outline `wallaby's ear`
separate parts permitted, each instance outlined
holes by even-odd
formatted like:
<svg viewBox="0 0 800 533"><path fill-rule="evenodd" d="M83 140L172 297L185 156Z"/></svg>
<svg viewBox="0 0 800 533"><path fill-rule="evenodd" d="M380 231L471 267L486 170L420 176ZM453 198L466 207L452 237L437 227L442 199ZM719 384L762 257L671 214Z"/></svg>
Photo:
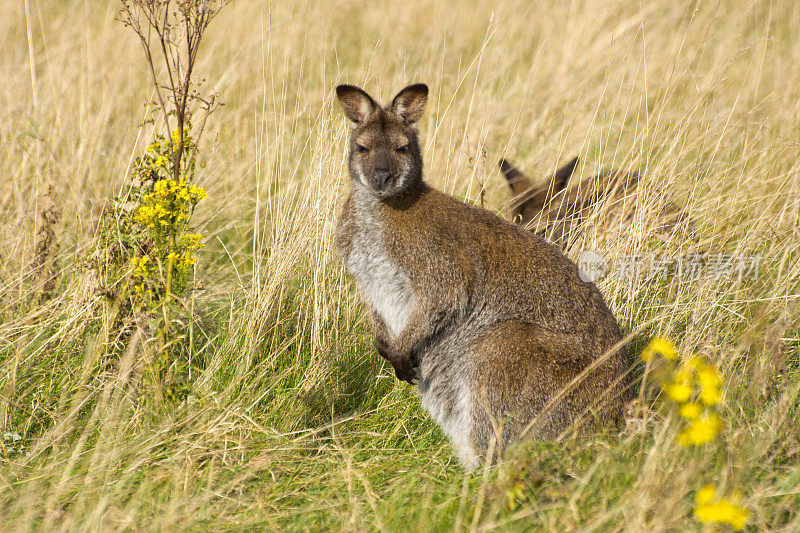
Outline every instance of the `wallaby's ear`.
<svg viewBox="0 0 800 533"><path fill-rule="evenodd" d="M565 188L579 161L579 157L575 157L556 171L553 178L553 193L557 192Z"/></svg>
<svg viewBox="0 0 800 533"><path fill-rule="evenodd" d="M338 85L336 89L337 97L341 104L344 112L348 119L357 124L364 122L368 117L378 109L378 105L366 92L359 88L351 85Z"/></svg>
<svg viewBox="0 0 800 533"><path fill-rule="evenodd" d="M519 195L528 191L533 187L528 177L521 172L504 158L500 160L499 165L501 171L507 180L511 189L513 195Z"/></svg>
<svg viewBox="0 0 800 533"><path fill-rule="evenodd" d="M424 84L412 84L405 88L398 93L393 100L388 109L390 111L410 124L416 122L421 116L427 103L428 87Z"/></svg>

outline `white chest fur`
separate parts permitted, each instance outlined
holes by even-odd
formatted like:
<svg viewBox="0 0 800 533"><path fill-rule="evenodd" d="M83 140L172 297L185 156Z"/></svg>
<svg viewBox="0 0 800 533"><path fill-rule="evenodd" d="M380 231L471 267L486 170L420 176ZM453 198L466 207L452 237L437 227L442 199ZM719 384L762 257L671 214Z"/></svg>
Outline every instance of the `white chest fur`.
<svg viewBox="0 0 800 533"><path fill-rule="evenodd" d="M386 251L383 242L381 228L376 226L368 208L361 208L359 212L359 219L350 250L345 262L349 271L356 279L362 297L381 316L390 332L397 337L408 321L416 301L409 276L401 269Z"/></svg>

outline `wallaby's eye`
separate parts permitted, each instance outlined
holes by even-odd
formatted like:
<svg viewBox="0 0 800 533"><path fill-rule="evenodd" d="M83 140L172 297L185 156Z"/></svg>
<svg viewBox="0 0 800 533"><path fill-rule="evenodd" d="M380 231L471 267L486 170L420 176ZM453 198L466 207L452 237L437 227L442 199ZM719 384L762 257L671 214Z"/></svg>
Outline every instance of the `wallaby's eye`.
<svg viewBox="0 0 800 533"><path fill-rule="evenodd" d="M404 145L404 146L399 147L395 150L399 153L402 154L406 154L409 152L409 148L408 145Z"/></svg>
<svg viewBox="0 0 800 533"><path fill-rule="evenodd" d="M357 144L356 147L357 152L360 153L365 153L369 151L369 149L363 145Z"/></svg>

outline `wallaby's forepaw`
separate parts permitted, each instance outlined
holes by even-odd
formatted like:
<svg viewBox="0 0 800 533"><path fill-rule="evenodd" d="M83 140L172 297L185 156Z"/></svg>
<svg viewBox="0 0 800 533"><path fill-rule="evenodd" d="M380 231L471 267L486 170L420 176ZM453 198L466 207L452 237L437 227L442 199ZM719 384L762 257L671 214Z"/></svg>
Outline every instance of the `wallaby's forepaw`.
<svg viewBox="0 0 800 533"><path fill-rule="evenodd" d="M403 357L396 354L392 346L377 336L374 340L374 345L379 354L390 362L394 369L396 376L399 380L413 384L417 376L412 359L411 357Z"/></svg>
<svg viewBox="0 0 800 533"><path fill-rule="evenodd" d="M408 382L408 383L413 385L414 381L417 377L416 371L410 365L407 369L396 366L394 368L396 376L399 380Z"/></svg>

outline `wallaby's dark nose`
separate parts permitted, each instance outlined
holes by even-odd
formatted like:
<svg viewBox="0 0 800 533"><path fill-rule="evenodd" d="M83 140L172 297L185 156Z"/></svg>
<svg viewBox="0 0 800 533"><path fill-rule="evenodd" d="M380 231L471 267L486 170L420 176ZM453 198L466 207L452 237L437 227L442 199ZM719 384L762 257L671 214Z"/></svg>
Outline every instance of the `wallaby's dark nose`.
<svg viewBox="0 0 800 533"><path fill-rule="evenodd" d="M388 183L391 177L391 172L387 170L374 170L372 174L372 181L373 187L377 190L383 190Z"/></svg>

